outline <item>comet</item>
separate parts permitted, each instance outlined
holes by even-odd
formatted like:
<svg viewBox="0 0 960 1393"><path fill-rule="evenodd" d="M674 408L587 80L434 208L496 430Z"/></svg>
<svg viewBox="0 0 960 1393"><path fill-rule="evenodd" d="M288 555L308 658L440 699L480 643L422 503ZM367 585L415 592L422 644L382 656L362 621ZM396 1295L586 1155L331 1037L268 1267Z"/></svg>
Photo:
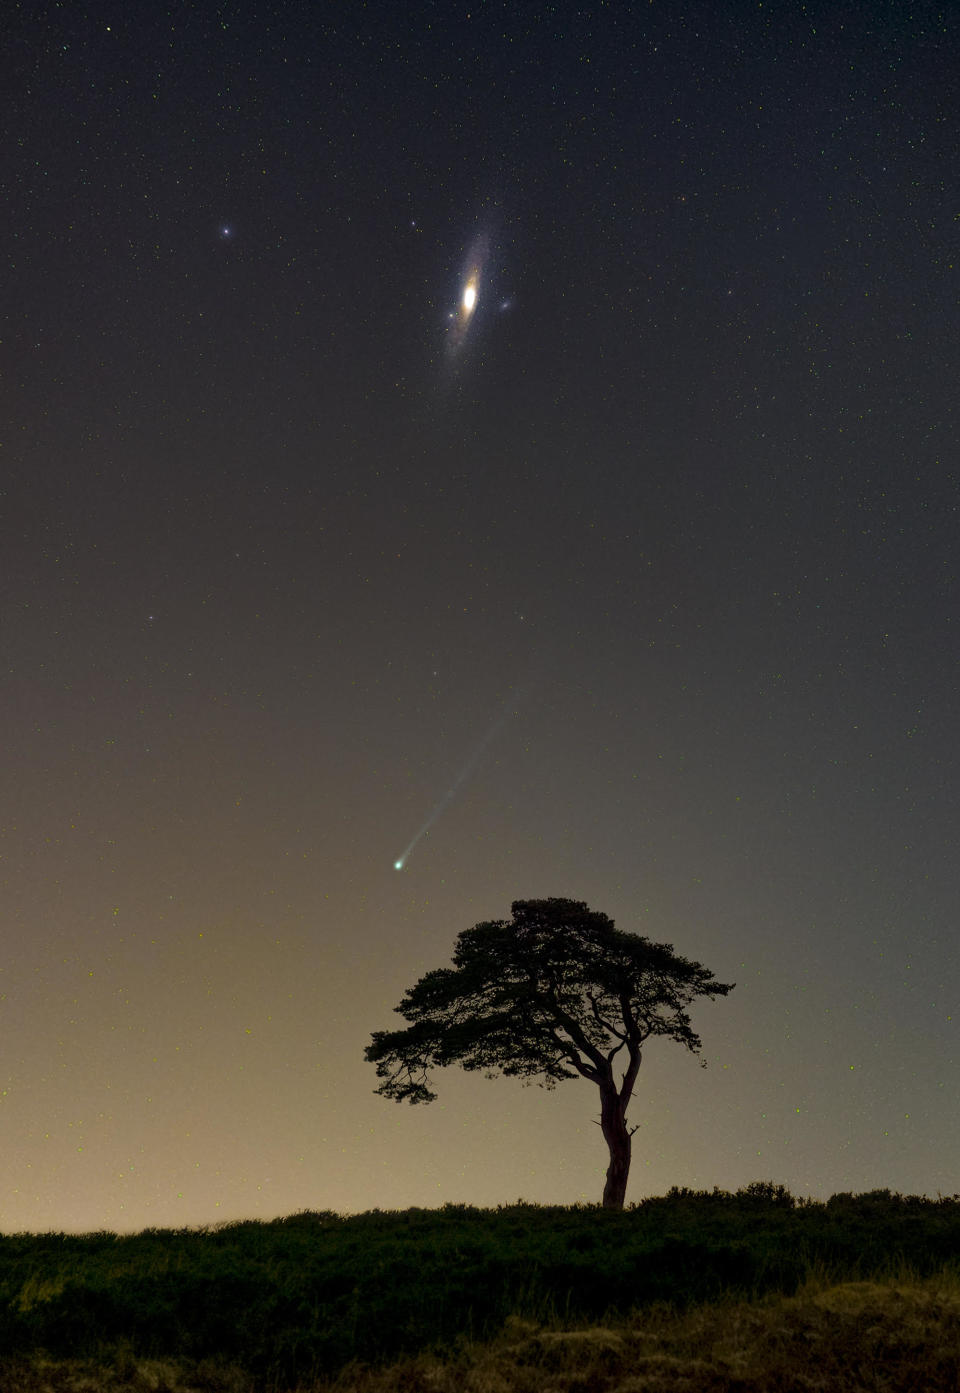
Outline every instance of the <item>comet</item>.
<svg viewBox="0 0 960 1393"><path fill-rule="evenodd" d="M403 870L410 856L420 841L431 829L452 801L463 784L475 770L488 746L492 743L512 713L508 710L503 710L488 730L463 767L455 780L440 800L435 804L427 818L393 864L394 870L399 872Z"/></svg>

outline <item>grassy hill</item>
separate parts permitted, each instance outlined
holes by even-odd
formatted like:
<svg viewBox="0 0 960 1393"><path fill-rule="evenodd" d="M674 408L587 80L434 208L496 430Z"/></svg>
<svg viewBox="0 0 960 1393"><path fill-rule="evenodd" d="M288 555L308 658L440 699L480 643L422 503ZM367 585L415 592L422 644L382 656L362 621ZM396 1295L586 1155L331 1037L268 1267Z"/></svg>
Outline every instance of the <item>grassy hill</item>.
<svg viewBox="0 0 960 1393"><path fill-rule="evenodd" d="M463 1206L343 1216L309 1211L271 1222L244 1222L197 1230L149 1230L133 1235L13 1235L0 1237L0 1388L11 1393L43 1388L223 1390L227 1393L314 1387L339 1375L342 1388L518 1390L540 1388L596 1393L647 1388L960 1388L960 1197L932 1200L880 1192L798 1203L781 1187L760 1181L737 1193L673 1191L617 1214L594 1207L509 1206L486 1211ZM867 1340L857 1357L913 1370L914 1383L750 1383L752 1362L781 1358L795 1367L802 1350L828 1368L831 1331L843 1347ZM942 1364L914 1377L932 1341Z"/></svg>

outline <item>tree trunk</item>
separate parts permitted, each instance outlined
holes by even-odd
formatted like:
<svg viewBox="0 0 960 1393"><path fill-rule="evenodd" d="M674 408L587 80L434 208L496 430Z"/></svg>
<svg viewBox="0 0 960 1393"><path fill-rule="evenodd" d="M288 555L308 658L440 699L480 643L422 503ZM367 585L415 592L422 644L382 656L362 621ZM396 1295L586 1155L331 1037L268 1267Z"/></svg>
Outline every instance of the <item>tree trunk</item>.
<svg viewBox="0 0 960 1393"><path fill-rule="evenodd" d="M601 1129L609 1150L610 1158L603 1195L603 1208L623 1210L631 1159L631 1135L625 1121L626 1102L621 1100L615 1086L601 1087Z"/></svg>

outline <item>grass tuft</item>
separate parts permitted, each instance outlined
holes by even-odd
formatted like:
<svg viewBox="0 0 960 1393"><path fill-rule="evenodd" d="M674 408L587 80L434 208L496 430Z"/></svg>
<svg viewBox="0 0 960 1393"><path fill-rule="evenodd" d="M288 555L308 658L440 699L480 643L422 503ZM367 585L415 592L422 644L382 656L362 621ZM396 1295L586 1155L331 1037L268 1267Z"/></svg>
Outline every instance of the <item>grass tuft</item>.
<svg viewBox="0 0 960 1393"><path fill-rule="evenodd" d="M788 1393L948 1393L960 1389L960 1304L956 1272L946 1271L926 1279L861 1281L824 1286L815 1274L797 1297L769 1296L757 1301L719 1301L681 1312L662 1307L654 1312L637 1312L619 1324L548 1330L522 1320L512 1319L495 1340L470 1346L449 1359L422 1356L379 1369L350 1369L333 1382L312 1384L310 1393L410 1393L417 1389L438 1393Z"/></svg>

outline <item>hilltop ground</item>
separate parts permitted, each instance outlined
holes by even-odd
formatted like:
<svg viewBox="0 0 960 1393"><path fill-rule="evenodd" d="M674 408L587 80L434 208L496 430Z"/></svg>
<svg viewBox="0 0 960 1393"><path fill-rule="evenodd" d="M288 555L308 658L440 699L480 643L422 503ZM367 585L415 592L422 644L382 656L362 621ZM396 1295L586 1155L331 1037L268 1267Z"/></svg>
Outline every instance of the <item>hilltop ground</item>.
<svg viewBox="0 0 960 1393"><path fill-rule="evenodd" d="M548 1393L769 1393L773 1390L951 1391L960 1389L960 1197L933 1200L880 1193L798 1203L782 1188L762 1181L735 1194L676 1191L615 1214L592 1207L511 1206L487 1211L462 1206L349 1216L307 1212L269 1223L240 1223L209 1230L147 1231L133 1235L14 1235L0 1238L0 1386L4 1393L304 1393L336 1388L341 1393Z"/></svg>

